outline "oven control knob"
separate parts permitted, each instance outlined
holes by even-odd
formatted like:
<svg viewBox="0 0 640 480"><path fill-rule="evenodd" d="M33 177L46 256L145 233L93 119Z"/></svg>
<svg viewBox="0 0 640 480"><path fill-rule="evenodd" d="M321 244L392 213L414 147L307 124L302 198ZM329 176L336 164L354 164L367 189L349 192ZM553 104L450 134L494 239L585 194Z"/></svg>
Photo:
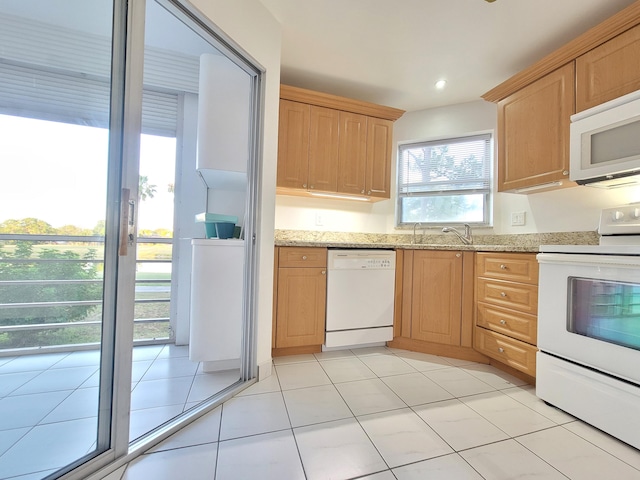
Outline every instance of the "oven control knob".
<svg viewBox="0 0 640 480"><path fill-rule="evenodd" d="M625 215L624 214L622 211L618 211L618 210L612 213L612 220L615 222L623 219Z"/></svg>

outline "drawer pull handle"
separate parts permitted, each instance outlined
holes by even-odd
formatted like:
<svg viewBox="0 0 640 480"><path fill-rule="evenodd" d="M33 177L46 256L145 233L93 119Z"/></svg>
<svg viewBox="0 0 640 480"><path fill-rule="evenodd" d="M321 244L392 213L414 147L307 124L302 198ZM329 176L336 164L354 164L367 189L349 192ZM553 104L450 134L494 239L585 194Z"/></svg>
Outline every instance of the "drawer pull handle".
<svg viewBox="0 0 640 480"><path fill-rule="evenodd" d="M500 295L501 297L505 297L508 295L504 292L501 292Z"/></svg>
<svg viewBox="0 0 640 480"><path fill-rule="evenodd" d="M499 323L502 325L506 325L507 322L505 321L507 320L501 319Z"/></svg>
<svg viewBox="0 0 640 480"><path fill-rule="evenodd" d="M501 264L500 267L501 270L506 270L507 268L508 267L504 264Z"/></svg>
<svg viewBox="0 0 640 480"><path fill-rule="evenodd" d="M498 348L499 353L504 353L504 349L501 347Z"/></svg>
<svg viewBox="0 0 640 480"><path fill-rule="evenodd" d="M307 256L305 255L303 255L302 258L302 260L307 260Z"/></svg>

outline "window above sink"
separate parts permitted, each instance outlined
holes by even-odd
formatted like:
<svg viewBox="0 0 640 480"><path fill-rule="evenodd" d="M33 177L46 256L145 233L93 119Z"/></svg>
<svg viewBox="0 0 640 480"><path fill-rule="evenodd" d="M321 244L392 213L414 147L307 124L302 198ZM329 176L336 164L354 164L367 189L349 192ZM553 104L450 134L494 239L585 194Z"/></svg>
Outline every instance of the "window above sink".
<svg viewBox="0 0 640 480"><path fill-rule="evenodd" d="M396 221L397 226L408 226L418 223L435 226L466 223L472 225L491 226L492 182L493 160L492 155L493 145L491 132L477 135L403 144L399 146L398 159L398 189Z"/></svg>

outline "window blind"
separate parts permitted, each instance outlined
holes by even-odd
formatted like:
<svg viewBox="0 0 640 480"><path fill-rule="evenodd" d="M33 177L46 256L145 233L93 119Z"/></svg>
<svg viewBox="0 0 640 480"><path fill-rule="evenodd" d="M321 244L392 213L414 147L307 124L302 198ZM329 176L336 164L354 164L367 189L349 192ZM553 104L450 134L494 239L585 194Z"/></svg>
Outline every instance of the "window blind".
<svg viewBox="0 0 640 480"><path fill-rule="evenodd" d="M405 196L417 194L460 191L471 192L490 192L491 184L491 134L482 135L401 145L399 149L400 156L399 167L399 194Z"/></svg>

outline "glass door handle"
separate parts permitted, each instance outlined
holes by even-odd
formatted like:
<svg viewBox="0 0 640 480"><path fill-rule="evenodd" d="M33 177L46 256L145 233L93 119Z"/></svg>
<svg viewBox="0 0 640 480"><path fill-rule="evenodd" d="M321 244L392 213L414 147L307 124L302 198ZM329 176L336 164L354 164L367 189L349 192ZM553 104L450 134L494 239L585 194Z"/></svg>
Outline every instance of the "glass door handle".
<svg viewBox="0 0 640 480"><path fill-rule="evenodd" d="M120 235L119 256L126 256L128 253L128 247L134 245L135 237L135 201L130 199L130 189L124 188L123 187L121 197L121 208L120 231Z"/></svg>

